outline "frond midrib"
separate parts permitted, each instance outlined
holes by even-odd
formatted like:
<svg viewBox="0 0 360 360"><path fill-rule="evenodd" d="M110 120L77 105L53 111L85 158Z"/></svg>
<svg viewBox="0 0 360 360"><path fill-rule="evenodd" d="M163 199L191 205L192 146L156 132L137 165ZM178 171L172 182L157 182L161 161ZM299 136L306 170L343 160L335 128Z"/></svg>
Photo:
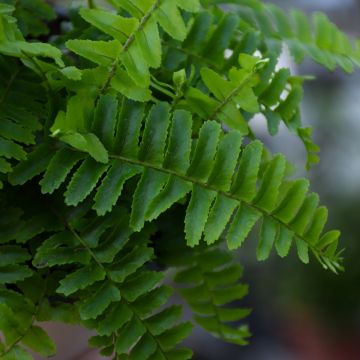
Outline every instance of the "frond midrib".
<svg viewBox="0 0 360 360"><path fill-rule="evenodd" d="M314 247L309 241L305 239L303 235L296 233L290 226L279 219L272 214L267 212L263 209L254 204L239 197L233 194L219 189L214 186L210 185L190 176L184 175L170 169L150 163L120 155L110 154L108 157L126 162L130 164L137 165L147 168L153 169L166 174L175 176L185 181L190 182L210 191L213 191L227 198L235 200L246 205L256 211L261 213L263 217L267 216L277 223L286 228L293 233L296 237L305 242L312 251L320 256L326 256L326 255Z"/></svg>

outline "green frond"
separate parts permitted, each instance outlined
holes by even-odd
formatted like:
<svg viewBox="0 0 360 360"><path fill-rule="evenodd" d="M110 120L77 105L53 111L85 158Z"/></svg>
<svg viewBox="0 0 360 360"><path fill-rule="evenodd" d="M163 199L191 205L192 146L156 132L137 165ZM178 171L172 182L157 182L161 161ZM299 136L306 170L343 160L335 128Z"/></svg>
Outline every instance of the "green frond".
<svg viewBox="0 0 360 360"><path fill-rule="evenodd" d="M140 101L146 101L151 99L150 84L150 68L157 68L161 65L162 49L159 26L170 36L180 41L184 40L187 34L187 29L180 8L191 12L199 10L199 1L170 1L158 0L144 1L130 0L122 1L110 1L119 10L126 10L132 17L126 17L101 9L81 9L80 14L84 20L114 39L106 41L98 40L85 40L79 39L67 41L66 46L75 53L101 66L110 68L107 77L100 90L101 94L110 87L115 89L127 97Z"/></svg>
<svg viewBox="0 0 360 360"><path fill-rule="evenodd" d="M8 57L0 56L1 81L0 92L0 173L4 174L11 173L14 164L20 160L24 160L27 156L26 147L35 144L35 136L38 131L42 129L43 123L47 115L47 107L41 96L43 89L39 80L36 76L29 71L20 67L17 63ZM29 95L34 92L34 96Z"/></svg>
<svg viewBox="0 0 360 360"><path fill-rule="evenodd" d="M194 319L197 323L214 336L231 343L242 345L247 344L247 340L250 335L246 325L239 325L239 321L243 320L250 312L250 309L238 307L238 301L247 295L248 289L247 285L239 283L242 273L242 268L230 253L221 249L220 247L210 247L206 248L195 248L187 258L187 262L186 266L179 269L175 277L175 281L180 286L179 290L182 295L190 306L194 313Z"/></svg>
<svg viewBox="0 0 360 360"><path fill-rule="evenodd" d="M331 70L335 70L337 66L341 67L345 72L353 72L355 67L359 67L359 54L357 46L333 23L323 13L315 12L310 19L302 12L298 10L293 10L288 13L282 10L277 6L273 4L266 4L259 1L255 1L251 2L242 0L211 0L210 3L217 4L232 3L240 6L235 8L242 21L241 27L247 31L255 31L259 30L265 42L270 43L274 41L285 42L289 48L291 53L296 61L301 62L306 56Z"/></svg>
<svg viewBox="0 0 360 360"><path fill-rule="evenodd" d="M178 346L191 333L192 323L182 321L182 308L169 300L172 292L166 270L174 271L176 286L192 310L194 321L215 337L240 345L246 344L251 333L240 323L250 312L238 304L248 292L248 286L241 283L242 269L234 255L251 233L257 233L256 259L267 260L273 251L284 258L293 246L302 262L309 263L311 253L324 267L336 273L342 270L341 252L338 248L340 231L327 229L328 210L319 204L319 196L309 191L308 180L289 178L290 166L283 154L271 155L252 130L252 119L259 114L263 116L271 135L276 135L281 122L305 144L308 167L318 161L318 147L312 142L312 129L301 125L300 107L303 96L303 83L308 77L292 75L288 69L278 69L278 60L285 42L297 61L309 57L332 70L339 66L349 73L360 64L359 49L323 15L316 13L311 20L298 10L287 14L276 7L257 0L109 0L69 11L65 22L42 0L7 0L0 5L0 203L3 210L0 221L0 359L31 359L34 352L45 358L55 355L56 346L39 324L45 321L60 322L89 328L95 335L88 342L104 356L132 360L184 360L192 358L192 351ZM231 4L232 13L222 11L222 3Z"/></svg>
<svg viewBox="0 0 360 360"><path fill-rule="evenodd" d="M259 141L254 141L245 146L240 154L241 134L233 130L223 136L218 122L206 121L200 130L198 139L192 142L190 129L191 125L189 113L178 109L171 118L167 104L159 103L152 107L144 120L139 113L134 117L120 115L117 128L122 130L123 139L128 139L120 146L116 145L116 135L112 131L108 134L110 143L114 143L114 151L109 153L109 164L98 163L89 157L85 158L73 174L65 193L66 204L77 206L95 189L95 200L94 209L101 215L110 210L120 197L125 181L133 177L137 178L137 185L133 195L130 225L134 231L140 231L146 221L156 219L159 215L185 196L191 194L185 218L185 235L189 246L196 246L203 237L208 243L212 243L225 233L230 250L239 248L257 222L262 221L257 258L262 260L266 259L274 245L280 256L286 253L292 242L296 242L300 260L307 262L306 252L310 249L317 258L330 262L332 270L341 268L337 254L327 257L327 247L319 247L322 228L327 216L320 206L317 210L317 203L311 203L314 207L309 211L309 201L317 198L307 194L308 183L304 180L289 181L284 178L286 162L282 155L277 155L267 162L262 162L263 144ZM31 178L26 168L27 161L16 166L10 179L14 184ZM42 182L52 177L60 149L53 158ZM122 104L121 114L131 113L134 105L130 100ZM140 141L139 134L142 120L146 124ZM182 162L175 167L171 160L180 158ZM178 130L182 127L187 130L180 136ZM65 173L71 172L72 161ZM175 146L180 140L182 146ZM39 172L29 172L34 176Z"/></svg>
<svg viewBox="0 0 360 360"><path fill-rule="evenodd" d="M71 222L66 224L66 229L46 239L37 249L33 265L39 268L52 268L72 263L76 267L60 280L56 292L67 297L71 296L74 300L79 313L80 320L88 327L97 331L98 335L90 340L90 344L103 349L103 351L119 355L126 354L133 358L140 356L146 358L173 359L172 352L175 346L188 335L191 328L188 323L177 325L181 314L181 308L162 308L170 294L167 288L161 285L163 274L146 269L146 265L153 259L153 250L147 246L148 238L146 231L133 238L131 230L128 226L129 217L124 208L116 208L112 212L93 225L80 222L77 226Z"/></svg>

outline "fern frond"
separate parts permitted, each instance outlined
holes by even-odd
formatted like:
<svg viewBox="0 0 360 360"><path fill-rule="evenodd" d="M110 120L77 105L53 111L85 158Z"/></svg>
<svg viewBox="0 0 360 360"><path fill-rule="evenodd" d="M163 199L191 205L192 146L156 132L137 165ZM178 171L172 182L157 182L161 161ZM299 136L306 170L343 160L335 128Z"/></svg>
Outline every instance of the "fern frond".
<svg viewBox="0 0 360 360"><path fill-rule="evenodd" d="M98 335L89 340L91 345L101 348L104 355L110 355L114 353L118 355L126 354L132 358L176 359L175 354L179 351L182 359L187 359L192 354L188 350L175 349L175 345L186 337L191 329L191 325L187 323L177 324L181 314L181 309L177 307L162 309L161 306L166 303L170 294L167 287L160 285L163 274L146 269L146 264L153 258L153 250L147 246L148 238L146 230L131 239L132 232L128 225L128 214L123 208L116 208L110 214L89 225L88 221L80 221L72 216L66 223L66 230L55 234L44 241L37 250L33 263L38 268L51 268L71 264L76 266L62 278L56 291L66 297L74 299L81 321L88 327L96 330Z"/></svg>
<svg viewBox="0 0 360 360"><path fill-rule="evenodd" d="M234 15L227 15L217 24L216 19L207 12L201 12L196 15L187 39L182 43L173 41L167 43L168 47L167 54L172 63L178 65L174 70L183 67L195 67L194 75L199 72L200 76L194 76L184 91L186 99L178 101L178 107L188 109L195 113L202 119L218 119L227 126L239 130L244 134L248 133L250 120L257 114L262 113L267 121L270 134L275 135L282 120L290 131L299 137L304 144L308 154L307 168L319 161L316 153L320 149L311 141L311 132L301 127L300 110L299 106L302 99L302 83L304 79L291 75L288 69L275 70L282 46L268 46L255 37L248 39L248 34L256 35L255 31L241 33L239 29L238 19L231 33L225 33L226 29L221 26L222 22ZM211 62L207 56L209 46L215 48L217 56L215 62ZM222 40L218 43L211 36L214 23L218 32L217 36ZM261 48L263 59L252 56L257 48ZM196 46L191 45L191 41L195 41Z"/></svg>
<svg viewBox="0 0 360 360"><path fill-rule="evenodd" d="M259 1L230 0L211 0L210 3L217 4L231 3L241 6L237 9L242 21L241 28L247 31L255 31L259 30L266 43L270 43L276 41L285 42L288 46L292 55L297 62L301 62L307 56L316 62L333 71L338 66L348 73L353 72L355 67L360 67L360 54L357 44L349 40L348 36L338 29L338 27L327 18L325 14L318 12L314 13L311 20L302 12L298 10L293 10L288 13L282 10L277 6L273 4L265 4Z"/></svg>
<svg viewBox="0 0 360 360"><path fill-rule="evenodd" d="M228 342L243 345L247 344L247 339L250 335L246 325L232 326L231 324L237 323L244 318L250 313L250 309L237 307L233 306L228 307L241 299L248 293L248 286L238 282L242 275L242 268L234 258L233 255L217 246L203 248L195 248L187 258L187 262L186 266L180 269L175 276L175 281L182 286L179 290L195 314L194 318L197 323L210 333L219 338Z"/></svg>
<svg viewBox="0 0 360 360"><path fill-rule="evenodd" d="M187 30L179 8L188 11L197 11L199 7L198 1L191 2L182 0L172 1L155 0L143 2L135 0L125 1L110 1L119 11L124 10L131 14L130 18L115 14L107 10L97 9L81 9L80 14L86 21L114 39L109 41L89 40L70 40L65 44L71 51L101 66L109 67L110 70L99 92L104 93L110 86L129 98L140 101L146 101L151 98L150 85L150 68L158 68L161 63L162 48L159 30L159 26L172 37L182 41L186 36Z"/></svg>
<svg viewBox="0 0 360 360"><path fill-rule="evenodd" d="M238 344L245 344L249 335L248 328L236 325L250 312L234 303L246 296L247 286L239 283L243 271L231 253L240 248L254 228L258 234L256 256L259 261L267 259L273 250L282 258L295 246L301 262L308 263L310 251L324 267L336 272L342 270L338 231L325 231L328 210L319 204L318 194L309 193L309 181L289 179L287 175L290 166L282 154L271 156L251 130L251 119L259 113L265 116L270 134L275 134L281 121L305 143L309 164L317 161L317 146L311 141L311 128L302 128L299 108L303 93L302 86L305 77L291 75L287 69L276 69L283 42L287 42L298 61L307 55L332 69L338 64L348 71L360 63L358 51L324 16L314 15L315 31L303 14L294 11L288 18L276 7L253 0L228 0L239 5L233 14L222 12L219 0L109 0L103 9L89 0L88 7L69 12L69 32L62 26L51 34L44 44L35 37L46 33L46 23L54 14L42 0L5 0L0 6L0 185L0 205L4 210L0 220L0 359L31 359L27 348L46 358L55 354L55 345L37 322L58 321L87 327L96 333L88 343L100 349L102 355L117 359L179 360L192 358L192 350L179 348L178 344L189 335L192 325L181 320L181 306L168 305L171 290L165 283L162 268L181 267L176 276L181 292L195 314L195 321L216 337ZM29 17L29 9L35 8L33 16Z"/></svg>
<svg viewBox="0 0 360 360"><path fill-rule="evenodd" d="M190 246L198 245L203 236L208 244L214 243L228 228L226 238L230 249L239 248L257 222L262 221L257 256L262 261L268 257L273 245L281 256L285 256L294 240L300 259L307 263L309 248L325 267L329 267L334 271L341 268L338 256L333 250L339 234L333 238L332 244L323 245L321 233L328 216L323 207L317 208L318 199L315 194L306 195L308 186L306 180L291 181L284 179L286 161L282 155L276 155L268 162L262 163L263 144L256 140L245 146L240 156L241 134L234 130L223 136L219 123L212 121L205 122L199 132L199 139L191 142L192 124L190 113L178 109L171 120L169 106L164 103L154 105L145 119L145 126L139 146L140 129L143 122L143 114L136 103L123 101L121 115L117 124L117 133L121 133L121 139L111 131L113 148L109 153L110 162L106 164L98 163L88 157L81 164L74 173L65 193L66 204L76 205L83 201L96 187L94 208L100 215L109 211L119 198L125 181L140 174L133 197L130 224L135 231L140 231L146 221L156 219L159 215L185 196L191 194L185 219L185 232L187 241ZM42 181L43 191L54 189L46 181L56 176L58 168L65 165L56 163L62 150L58 150ZM10 180L12 184L22 183L36 174L21 169L31 167L28 159L26 167L21 163L15 168ZM58 187L75 164L71 161L68 168L54 182Z"/></svg>
<svg viewBox="0 0 360 360"><path fill-rule="evenodd" d="M12 173L13 163L26 158L27 154L26 147L35 144L35 135L42 127L42 122L46 119L47 113L47 107L41 95L42 91L42 87L36 76L29 71L20 68L18 63L2 56L0 58L1 77L0 94L0 174ZM30 97L29 93L39 94Z"/></svg>

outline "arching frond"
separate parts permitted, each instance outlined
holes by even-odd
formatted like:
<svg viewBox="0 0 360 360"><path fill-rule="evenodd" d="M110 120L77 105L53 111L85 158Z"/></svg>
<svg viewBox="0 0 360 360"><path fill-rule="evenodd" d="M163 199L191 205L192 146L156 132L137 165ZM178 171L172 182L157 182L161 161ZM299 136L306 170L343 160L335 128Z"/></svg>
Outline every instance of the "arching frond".
<svg viewBox="0 0 360 360"><path fill-rule="evenodd" d="M318 207L317 194L307 194L309 183L305 180L292 181L284 179L286 162L284 156L276 155L267 163L262 162L263 144L255 140L241 149L242 138L239 132L233 131L223 135L219 123L212 121L205 122L199 132L198 141L191 140L192 126L190 113L178 109L171 118L169 106L163 102L153 106L145 119L145 127L139 144L140 129L143 121L143 112L138 110L138 104L124 100L115 133L110 132L112 146L109 155L110 161L106 164L99 163L89 157L85 158L73 174L65 193L65 203L75 206L80 203L95 189L94 208L100 216L109 211L119 198L125 181L134 176L138 177L136 189L133 196L130 225L135 231L140 231L146 221L156 219L159 215L185 196L191 194L185 219L185 235L189 246L196 246L202 238L210 245L225 232L229 249L239 248L257 222L262 221L257 257L260 261L266 259L274 245L279 255L285 256L294 241L300 258L304 262L308 262L309 248L325 267L330 267L334 272L341 268L338 257L328 242L325 247L321 235L327 216L326 208ZM59 170L65 163L57 163L65 149L60 149L53 158L42 181L43 191L50 192L60 185L76 162L70 160L67 169ZM10 177L11 184L21 184L38 173L27 170L39 164L30 157L28 161L16 167ZM339 234L335 232L330 244L335 245Z"/></svg>

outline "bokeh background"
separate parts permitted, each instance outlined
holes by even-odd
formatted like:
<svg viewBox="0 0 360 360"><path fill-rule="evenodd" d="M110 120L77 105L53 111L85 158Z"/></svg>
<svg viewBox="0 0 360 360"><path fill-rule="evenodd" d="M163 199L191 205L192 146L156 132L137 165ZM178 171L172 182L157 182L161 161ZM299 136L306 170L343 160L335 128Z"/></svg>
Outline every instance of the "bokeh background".
<svg viewBox="0 0 360 360"><path fill-rule="evenodd" d="M239 254L240 261L245 266L244 281L250 284L250 293L242 305L255 309L247 321L253 334L249 346L241 347L229 345L212 338L197 327L188 343L195 351L197 360L238 360L360 360L360 118L360 72L350 75L337 71L331 73L310 61L306 61L300 66L295 65L285 51L282 61L296 72L303 75L316 75L316 80L306 82L303 106L303 123L313 126L316 142L321 148L321 162L308 173L312 181L312 189L320 194L323 203L331 209L329 227L342 229L346 272L337 276L325 271L313 260L307 267L300 263L293 251L291 256L283 260L274 255L267 262L259 263L255 260L255 242L248 241ZM360 35L360 1L352 0L278 0L273 2L284 8L296 7L308 12L323 11L342 29L355 37ZM49 331L58 343L59 353L56 359L67 360L97 360L101 358L86 347L87 334L79 329L49 324ZM256 126L256 132L274 152L283 152L298 167L298 174L304 175L305 154L302 144L284 128L274 139L266 135L265 122L259 119ZM58 6L63 7L71 1L57 1Z"/></svg>

